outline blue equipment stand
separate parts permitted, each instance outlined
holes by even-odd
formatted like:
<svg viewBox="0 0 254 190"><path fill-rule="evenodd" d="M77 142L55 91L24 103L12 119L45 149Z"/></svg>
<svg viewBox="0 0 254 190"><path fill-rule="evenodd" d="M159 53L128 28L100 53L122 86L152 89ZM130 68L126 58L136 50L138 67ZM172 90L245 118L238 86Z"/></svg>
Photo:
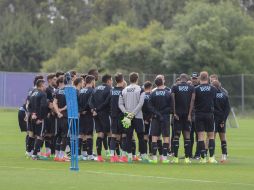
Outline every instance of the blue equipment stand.
<svg viewBox="0 0 254 190"><path fill-rule="evenodd" d="M71 152L71 165L70 170L73 171L79 171L78 160L78 145L79 125L78 108L77 97L77 93L76 89L72 86L70 85L66 85L64 90L65 94L67 107L68 119L68 125L70 140L71 148L70 146Z"/></svg>

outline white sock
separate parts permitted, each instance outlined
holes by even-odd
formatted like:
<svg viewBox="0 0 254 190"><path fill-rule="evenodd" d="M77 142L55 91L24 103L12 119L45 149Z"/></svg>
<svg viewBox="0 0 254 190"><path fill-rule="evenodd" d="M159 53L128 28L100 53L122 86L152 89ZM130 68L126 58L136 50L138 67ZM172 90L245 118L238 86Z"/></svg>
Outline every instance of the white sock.
<svg viewBox="0 0 254 190"><path fill-rule="evenodd" d="M59 157L59 151L57 150L55 150L55 157Z"/></svg>
<svg viewBox="0 0 254 190"><path fill-rule="evenodd" d="M126 156L126 151L122 151L122 156Z"/></svg>
<svg viewBox="0 0 254 190"><path fill-rule="evenodd" d="M51 154L51 149L50 148L46 148L46 153L49 154L47 153Z"/></svg>
<svg viewBox="0 0 254 190"><path fill-rule="evenodd" d="M114 156L114 152L116 152L114 150L110 150L110 156Z"/></svg>
<svg viewBox="0 0 254 190"><path fill-rule="evenodd" d="M64 151L60 151L59 156L61 158L65 157L64 156Z"/></svg>
<svg viewBox="0 0 254 190"><path fill-rule="evenodd" d="M146 154L141 154L141 158L143 159L146 158Z"/></svg>
<svg viewBox="0 0 254 190"><path fill-rule="evenodd" d="M81 151L81 154L86 157L87 155L87 151Z"/></svg>
<svg viewBox="0 0 254 190"><path fill-rule="evenodd" d="M128 153L128 158L132 158L132 153Z"/></svg>
<svg viewBox="0 0 254 190"><path fill-rule="evenodd" d="M157 160L157 156L155 155L152 156L153 160Z"/></svg>

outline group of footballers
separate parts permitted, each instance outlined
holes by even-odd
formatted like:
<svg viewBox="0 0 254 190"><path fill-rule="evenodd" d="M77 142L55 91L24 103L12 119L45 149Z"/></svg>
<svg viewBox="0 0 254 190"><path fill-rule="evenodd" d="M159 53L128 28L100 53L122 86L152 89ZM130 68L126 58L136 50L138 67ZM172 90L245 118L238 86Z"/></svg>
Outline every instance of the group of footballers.
<svg viewBox="0 0 254 190"><path fill-rule="evenodd" d="M147 81L140 87L138 73L130 73L128 86L122 73L118 73L113 76L107 74L103 75L98 85L98 70L90 70L87 75L79 75L74 71L69 72L72 79L72 85L76 88L80 122L79 129L79 143L78 148L79 160L94 160L98 162L104 162L106 157L110 157L110 162L129 162L138 161L150 163L179 163L178 151L180 146L179 138L183 134L184 163L189 164L192 159L199 159L201 163L217 163L215 156L215 138L218 133L221 143L221 162L227 162L226 122L230 109L227 90L223 89L216 74L209 76L206 70L200 73L194 72L189 76L183 73L176 80L171 89L165 85L165 79L163 75L157 75L153 82ZM34 87L30 90L25 103L19 110L19 122L21 130L27 132L26 141L26 156L35 160L52 158L59 163L69 161L70 141L68 127L68 116L64 89L66 84L65 73L59 72L47 75L46 82L41 74L34 78ZM193 146L196 141L196 152L193 156ZM92 151L94 141L96 145L96 152ZM101 156L103 146L105 151L105 156ZM136 138L138 142L138 150L136 150ZM45 144L45 152L42 151Z"/></svg>

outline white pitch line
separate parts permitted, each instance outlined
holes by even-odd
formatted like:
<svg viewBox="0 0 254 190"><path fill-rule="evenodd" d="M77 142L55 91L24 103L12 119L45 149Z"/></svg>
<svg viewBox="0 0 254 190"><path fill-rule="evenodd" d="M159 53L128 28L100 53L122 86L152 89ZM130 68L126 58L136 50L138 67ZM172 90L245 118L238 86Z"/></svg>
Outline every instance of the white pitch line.
<svg viewBox="0 0 254 190"><path fill-rule="evenodd" d="M120 173L108 172L100 171L82 170L81 172L92 174L98 174L116 176L134 177L143 178L149 178L165 180L177 181L181 181L199 183L212 183L219 184L230 185L247 186L254 187L254 184L246 183L236 183L224 182L208 180L200 180L196 179L180 178L169 177L157 176L150 176L144 175L128 174ZM33 170L46 171L57 171L55 170L62 171L68 171L63 169L58 169L40 168L34 168L18 167L13 167L0 165L0 168L19 169Z"/></svg>

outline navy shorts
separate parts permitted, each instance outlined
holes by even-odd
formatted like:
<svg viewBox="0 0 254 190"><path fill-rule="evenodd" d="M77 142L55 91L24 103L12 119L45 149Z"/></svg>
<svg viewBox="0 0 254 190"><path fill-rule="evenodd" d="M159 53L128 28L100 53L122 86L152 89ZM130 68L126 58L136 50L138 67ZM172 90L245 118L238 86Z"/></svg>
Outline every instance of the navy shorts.
<svg viewBox="0 0 254 190"><path fill-rule="evenodd" d="M160 136L162 135L164 137L169 137L170 135L170 118L167 116L163 116L163 120L158 120L160 119L154 118L152 119L151 126L150 135L153 136Z"/></svg>
<svg viewBox="0 0 254 190"><path fill-rule="evenodd" d="M214 118L213 114L209 113L196 113L195 118L195 127L197 132L214 132L215 130Z"/></svg>
<svg viewBox="0 0 254 190"><path fill-rule="evenodd" d="M111 119L110 115L107 113L98 113L98 115L94 117L95 125L96 134L97 133L101 132L106 133L110 133Z"/></svg>
<svg viewBox="0 0 254 190"><path fill-rule="evenodd" d="M178 131L189 131L190 133L191 129L191 123L192 122L188 121L188 114L178 114L179 120L177 120L174 118L173 124L173 128L175 132Z"/></svg>
<svg viewBox="0 0 254 190"><path fill-rule="evenodd" d="M87 115L87 114L85 115L80 115L80 121L79 134L84 135L93 135L94 125L95 125L94 121L94 117L93 119L92 115Z"/></svg>

